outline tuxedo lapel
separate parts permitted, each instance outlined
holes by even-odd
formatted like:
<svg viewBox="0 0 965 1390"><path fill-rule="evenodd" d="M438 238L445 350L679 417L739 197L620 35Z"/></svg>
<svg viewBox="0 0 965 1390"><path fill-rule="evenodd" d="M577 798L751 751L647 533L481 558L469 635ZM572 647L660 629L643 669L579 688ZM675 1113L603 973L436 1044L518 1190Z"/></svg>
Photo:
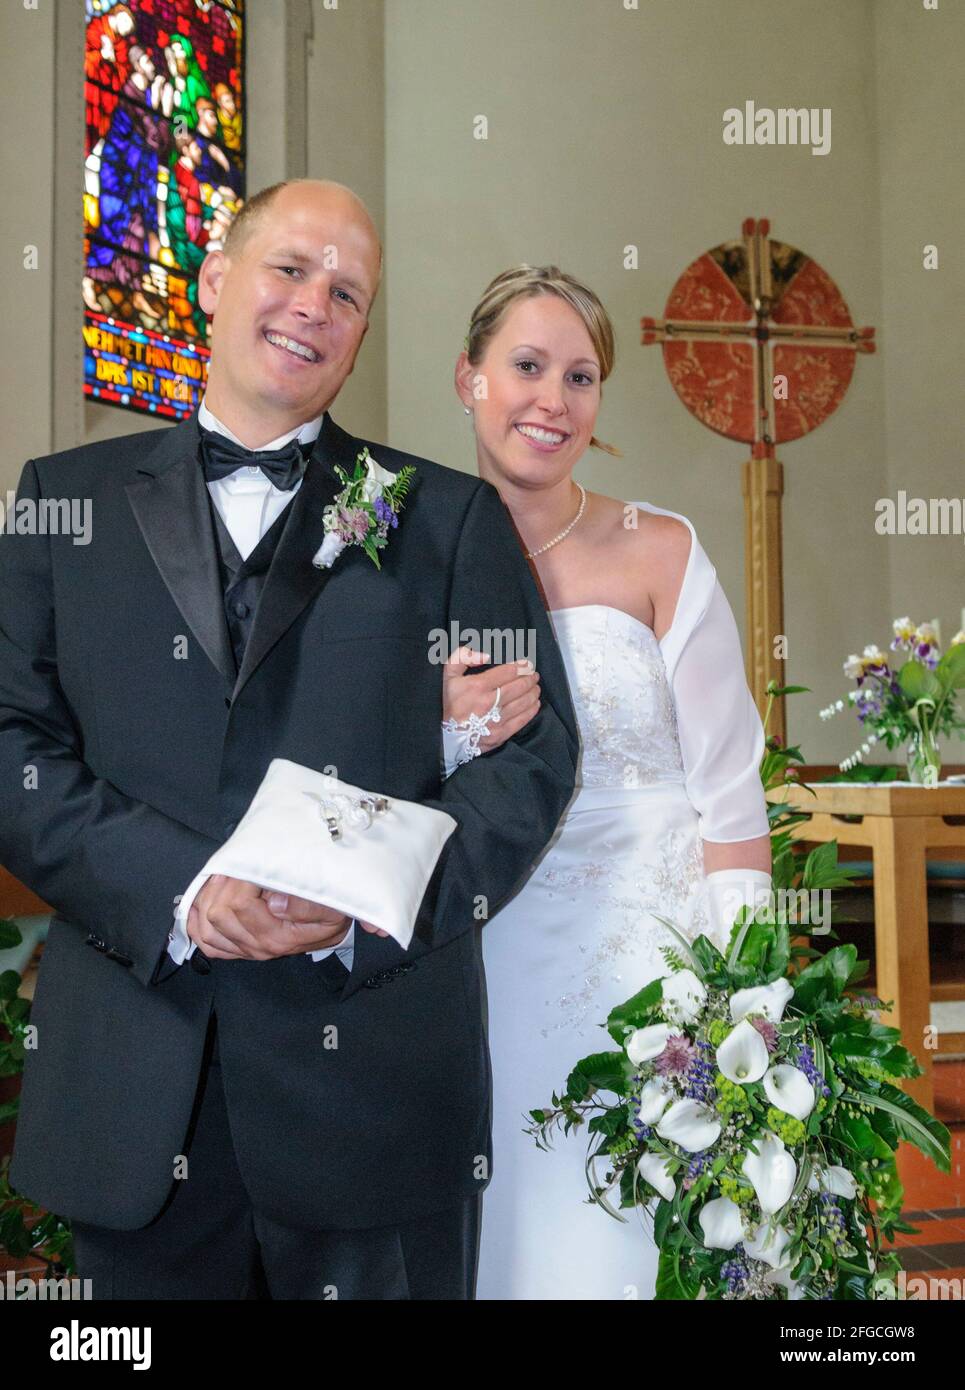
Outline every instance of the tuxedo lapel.
<svg viewBox="0 0 965 1390"><path fill-rule="evenodd" d="M199 433L196 413L167 432L138 471L144 477L126 487L128 499L152 557L173 598L201 646L230 689L237 673L223 608L223 597L208 494L198 456Z"/></svg>
<svg viewBox="0 0 965 1390"><path fill-rule="evenodd" d="M338 427L326 412L314 449L308 461L302 483L291 504L291 513L280 538L258 604L252 629L232 696L234 700L257 668L310 601L318 595L330 576L331 570L314 567L312 558L324 540L323 511L343 485L335 470L336 463L351 474L360 443Z"/></svg>

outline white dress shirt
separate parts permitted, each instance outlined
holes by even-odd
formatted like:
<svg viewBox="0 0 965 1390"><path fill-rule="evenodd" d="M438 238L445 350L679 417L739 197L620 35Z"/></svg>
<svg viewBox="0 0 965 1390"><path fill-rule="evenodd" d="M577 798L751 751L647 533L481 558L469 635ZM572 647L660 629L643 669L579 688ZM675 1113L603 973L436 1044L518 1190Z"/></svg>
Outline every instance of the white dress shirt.
<svg viewBox="0 0 965 1390"><path fill-rule="evenodd" d="M277 488L258 466L247 466L226 477L205 484L230 535L243 559L248 557L263 536L290 502L301 485L301 479L288 491ZM300 443L314 442L321 430L323 414L260 447L259 451L280 449L296 436ZM187 935L185 925L177 920L169 936L168 953L180 964L192 955L197 946ZM344 940L337 946L307 953L317 962L335 952L350 971L353 963L355 922L353 921ZM219 432L242 447L246 447L229 428L214 416L202 397L197 420L201 427Z"/></svg>

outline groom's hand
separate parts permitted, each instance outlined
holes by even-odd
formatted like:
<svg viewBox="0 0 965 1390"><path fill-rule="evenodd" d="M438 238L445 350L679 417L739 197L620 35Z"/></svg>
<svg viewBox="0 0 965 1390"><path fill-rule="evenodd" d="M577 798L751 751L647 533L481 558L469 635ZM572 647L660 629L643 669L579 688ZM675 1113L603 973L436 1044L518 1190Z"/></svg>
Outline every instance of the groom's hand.
<svg viewBox="0 0 965 1390"><path fill-rule="evenodd" d="M266 960L289 954L297 954L337 946L346 937L350 919L346 915L326 906L295 898L290 900L293 905L304 905L310 912L300 907L296 918L287 910L282 914L273 913L260 885L220 875L211 875L197 894L188 916L187 933L208 958Z"/></svg>
<svg viewBox="0 0 965 1390"><path fill-rule="evenodd" d="M304 924L317 920L319 911L329 912L334 911L314 902L291 894L283 894L266 888L263 893L270 910L276 917ZM364 931L386 938L390 933L358 918L358 924Z"/></svg>

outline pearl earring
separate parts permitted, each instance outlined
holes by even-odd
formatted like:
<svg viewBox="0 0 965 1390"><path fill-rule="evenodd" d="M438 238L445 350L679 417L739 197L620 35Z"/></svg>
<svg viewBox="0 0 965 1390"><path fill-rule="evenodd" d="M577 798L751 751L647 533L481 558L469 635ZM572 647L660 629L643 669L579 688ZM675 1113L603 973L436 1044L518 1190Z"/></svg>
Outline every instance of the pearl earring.
<svg viewBox="0 0 965 1390"><path fill-rule="evenodd" d="M471 409L468 407L464 407L464 413L467 415L471 415L472 413Z"/></svg>

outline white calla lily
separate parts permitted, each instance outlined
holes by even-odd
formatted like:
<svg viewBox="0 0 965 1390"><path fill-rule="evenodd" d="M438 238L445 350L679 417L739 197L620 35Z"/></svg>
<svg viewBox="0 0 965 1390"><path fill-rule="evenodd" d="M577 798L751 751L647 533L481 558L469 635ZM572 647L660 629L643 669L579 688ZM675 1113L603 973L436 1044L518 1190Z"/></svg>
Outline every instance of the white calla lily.
<svg viewBox="0 0 965 1390"><path fill-rule="evenodd" d="M700 1152L714 1144L720 1136L721 1124L714 1110L696 1099L684 1098L671 1105L657 1125L657 1133L663 1138L673 1141L688 1152Z"/></svg>
<svg viewBox="0 0 965 1390"><path fill-rule="evenodd" d="M751 1258L765 1262L775 1270L788 1267L788 1263L784 1256L786 1249L790 1242L790 1235L783 1226L761 1221L754 1236L745 1238L743 1242L745 1251Z"/></svg>
<svg viewBox="0 0 965 1390"><path fill-rule="evenodd" d="M646 1083L641 1090L639 1104L639 1119L646 1125L655 1125L664 1113L675 1094L672 1087L661 1078L655 1077Z"/></svg>
<svg viewBox="0 0 965 1390"><path fill-rule="evenodd" d="M730 998L731 1017L734 1022L738 1022L751 1012L760 1013L774 1023L781 1022L786 1005L793 995L793 989L787 978L780 978L765 986L759 986L736 991Z"/></svg>
<svg viewBox="0 0 965 1390"><path fill-rule="evenodd" d="M639 1160L637 1164L637 1173L666 1200L671 1201L675 1194L675 1183L669 1171L671 1161L659 1154L645 1153Z"/></svg>
<svg viewBox="0 0 965 1390"><path fill-rule="evenodd" d="M665 1015L683 1023L690 1023L698 1018L706 1002L707 992L704 985L694 972L688 969L683 969L664 978L662 982L662 995Z"/></svg>
<svg viewBox="0 0 965 1390"><path fill-rule="evenodd" d="M398 476L382 468L371 455L367 453L366 462L367 476L362 486L362 495L365 501L372 502L382 494L383 488L396 482Z"/></svg>
<svg viewBox="0 0 965 1390"><path fill-rule="evenodd" d="M815 1103L814 1087L802 1070L789 1064L778 1064L770 1068L763 1078L763 1087L768 1098L773 1106L803 1122L810 1115Z"/></svg>
<svg viewBox="0 0 965 1390"><path fill-rule="evenodd" d="M625 1045L628 1057L633 1063L638 1065L656 1057L662 1052L670 1035L673 1030L665 1024L655 1024L644 1028L635 1030L626 1041Z"/></svg>
<svg viewBox="0 0 965 1390"><path fill-rule="evenodd" d="M766 1215L772 1215L781 1209L789 1199L797 1177L796 1163L778 1135L768 1131L757 1139L758 1153L747 1152L741 1170L752 1184L762 1212Z"/></svg>
<svg viewBox="0 0 965 1390"><path fill-rule="evenodd" d="M823 1166L817 1165L816 1171L812 1171L808 1181L808 1188L813 1191L822 1191L852 1199L856 1196L856 1185L852 1172L839 1165L831 1165Z"/></svg>
<svg viewBox="0 0 965 1390"><path fill-rule="evenodd" d="M745 1237L739 1205L727 1197L718 1197L707 1202L700 1210L698 1220L703 1234L704 1244L709 1248L730 1250Z"/></svg>
<svg viewBox="0 0 965 1390"><path fill-rule="evenodd" d="M747 1019L742 1019L718 1047L716 1053L717 1067L729 1080L738 1084L748 1084L760 1080L767 1070L769 1057L766 1044L759 1031Z"/></svg>

